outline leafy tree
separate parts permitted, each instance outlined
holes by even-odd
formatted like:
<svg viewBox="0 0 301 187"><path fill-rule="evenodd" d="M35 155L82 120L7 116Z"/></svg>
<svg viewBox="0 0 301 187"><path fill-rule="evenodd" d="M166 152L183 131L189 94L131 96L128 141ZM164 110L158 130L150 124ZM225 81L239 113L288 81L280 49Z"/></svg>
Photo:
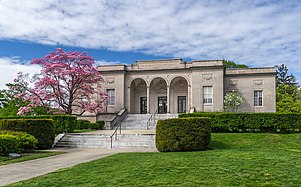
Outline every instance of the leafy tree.
<svg viewBox="0 0 301 187"><path fill-rule="evenodd" d="M232 92L228 93L224 96L224 102L223 111L230 112L238 112L241 107L242 107L243 103L243 99L241 95L236 91L233 90Z"/></svg>
<svg viewBox="0 0 301 187"><path fill-rule="evenodd" d="M17 115L17 113L20 107L23 107L30 103L26 102L19 98L16 98L15 96L23 92L25 90L17 88L15 84L9 83L5 85L9 88L1 90L0 91L0 116L6 116L13 115ZM37 107L30 113L28 114L35 115L47 114L47 112L45 108L41 107Z"/></svg>
<svg viewBox="0 0 301 187"><path fill-rule="evenodd" d="M31 88L28 87L28 82L23 74L19 74L16 80L15 79L16 88L23 88L25 91L17 95L17 98L20 98L24 101L29 101L29 104L20 108L18 114L22 115L32 111L35 108L39 106L43 106L47 108L56 109L56 110L66 114L81 115L87 111L97 113L103 109L103 103L107 97L106 93L99 92L98 90L101 86L103 79L97 69L93 67L94 60L91 56L84 52L81 53L77 52L66 52L62 49L59 48L52 52L42 58L33 59L31 63L41 65L42 69L40 74L36 74L31 80L35 85Z"/></svg>
<svg viewBox="0 0 301 187"><path fill-rule="evenodd" d="M223 62L226 68L249 68L247 65L243 64L236 64L235 62L223 59Z"/></svg>
<svg viewBox="0 0 301 187"><path fill-rule="evenodd" d="M300 113L301 111L301 100L295 100L292 95L287 94L285 95L283 95L281 100L277 102L276 108L277 112L286 113Z"/></svg>

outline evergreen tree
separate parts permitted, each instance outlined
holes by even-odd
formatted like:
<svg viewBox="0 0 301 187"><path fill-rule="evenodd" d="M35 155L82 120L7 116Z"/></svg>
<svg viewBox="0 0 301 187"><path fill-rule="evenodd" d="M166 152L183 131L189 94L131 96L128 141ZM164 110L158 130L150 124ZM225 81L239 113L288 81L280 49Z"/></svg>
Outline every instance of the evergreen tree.
<svg viewBox="0 0 301 187"><path fill-rule="evenodd" d="M296 81L295 75L294 77L293 75L288 73L288 69L286 65L282 64L283 65L277 66L277 72L276 79L277 89L281 83L282 84L283 84L291 86L296 86L299 84Z"/></svg>
<svg viewBox="0 0 301 187"><path fill-rule="evenodd" d="M290 113L301 112L301 97L298 83L293 75L288 73L288 67L283 64L279 66L277 66L276 85L276 110L277 112Z"/></svg>

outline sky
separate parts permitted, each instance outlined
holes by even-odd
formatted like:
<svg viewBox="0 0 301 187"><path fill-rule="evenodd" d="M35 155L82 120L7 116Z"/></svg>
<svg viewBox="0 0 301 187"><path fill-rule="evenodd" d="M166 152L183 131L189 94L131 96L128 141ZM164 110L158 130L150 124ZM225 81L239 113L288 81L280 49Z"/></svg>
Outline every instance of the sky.
<svg viewBox="0 0 301 187"><path fill-rule="evenodd" d="M186 61L197 60L207 60L226 59L241 64L245 64L251 67L267 67L285 64L300 82L301 78L301 63L300 59L301 49L301 0L295 0L206 0L87 0L0 0L0 89L5 88L5 83L12 82L19 71L32 74L40 72L40 67L36 65L31 65L30 61L34 58L41 58L57 48L62 48L66 51L87 51L95 60L95 65L108 64L132 64L137 60L158 59L181 58Z"/></svg>

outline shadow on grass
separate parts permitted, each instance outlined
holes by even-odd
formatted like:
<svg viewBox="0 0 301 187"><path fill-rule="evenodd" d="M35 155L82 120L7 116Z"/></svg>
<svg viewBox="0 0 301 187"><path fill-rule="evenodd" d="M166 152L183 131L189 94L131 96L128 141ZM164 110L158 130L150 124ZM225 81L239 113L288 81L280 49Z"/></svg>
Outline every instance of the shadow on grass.
<svg viewBox="0 0 301 187"><path fill-rule="evenodd" d="M213 140L212 140L209 145L209 150L218 149L230 149L231 146L225 143L219 141Z"/></svg>

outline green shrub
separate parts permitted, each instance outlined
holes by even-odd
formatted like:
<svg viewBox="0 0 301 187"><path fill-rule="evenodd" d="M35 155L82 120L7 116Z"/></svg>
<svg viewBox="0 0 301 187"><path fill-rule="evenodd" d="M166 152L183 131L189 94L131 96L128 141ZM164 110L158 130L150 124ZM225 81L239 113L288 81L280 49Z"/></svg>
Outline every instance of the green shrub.
<svg viewBox="0 0 301 187"><path fill-rule="evenodd" d="M3 119L1 121L2 125L1 129L4 130L18 131L25 132L34 136L38 141L37 147L40 149L44 149L51 148L55 138L55 129L53 123L53 121L48 119Z"/></svg>
<svg viewBox="0 0 301 187"><path fill-rule="evenodd" d="M20 142L20 147L21 151L25 151L35 149L37 144L38 144L38 140L33 136L24 132L9 131L3 130L4 131L0 131L0 134L6 134L15 136L19 138Z"/></svg>
<svg viewBox="0 0 301 187"><path fill-rule="evenodd" d="M48 119L53 119L53 122L55 126L55 133L57 134L65 132L73 132L76 126L76 118L75 116L65 115L56 115L54 116L49 116L51 117Z"/></svg>
<svg viewBox="0 0 301 187"><path fill-rule="evenodd" d="M0 154L3 155L7 155L9 153L14 152L19 153L20 151L20 139L16 136L9 134L0 134Z"/></svg>
<svg viewBox="0 0 301 187"><path fill-rule="evenodd" d="M104 126L105 122L103 121L96 121L96 123L91 123L90 126L91 129L100 130L102 130Z"/></svg>
<svg viewBox="0 0 301 187"><path fill-rule="evenodd" d="M91 125L90 121L86 120L80 120L82 119L78 120L77 121L76 129L82 130L83 129L90 129L90 123Z"/></svg>
<svg viewBox="0 0 301 187"><path fill-rule="evenodd" d="M205 150L207 149L211 139L211 122L209 118L179 118L177 119L173 119L159 120L157 124L156 131L156 146L158 150L162 152L171 151L192 151Z"/></svg>
<svg viewBox="0 0 301 187"><path fill-rule="evenodd" d="M180 114L178 118L197 117L210 117L212 121L212 132L250 132L273 133L296 133L301 132L301 114L296 114L292 113L288 114L282 113L226 113L218 112L214 113L204 112L195 112L197 113L185 114Z"/></svg>
<svg viewBox="0 0 301 187"><path fill-rule="evenodd" d="M74 128L75 130L76 122L76 118L75 116L65 115L40 115L38 116L14 116L4 117L0 117L0 119L52 119L55 127L55 133L57 134L65 132L73 132ZM0 123L0 129L1 127L1 121Z"/></svg>

